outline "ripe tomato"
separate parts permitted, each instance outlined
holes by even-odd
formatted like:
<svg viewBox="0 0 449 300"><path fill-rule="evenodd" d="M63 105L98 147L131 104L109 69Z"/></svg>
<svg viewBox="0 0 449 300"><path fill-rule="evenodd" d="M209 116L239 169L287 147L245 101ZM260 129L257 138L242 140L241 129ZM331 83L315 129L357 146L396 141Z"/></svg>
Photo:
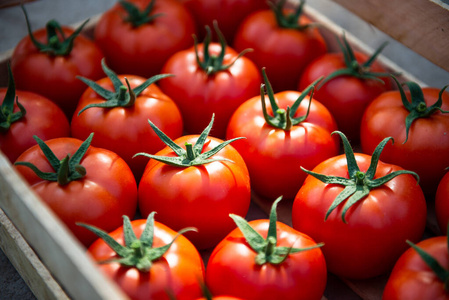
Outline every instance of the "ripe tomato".
<svg viewBox="0 0 449 300"><path fill-rule="evenodd" d="M147 80L139 76L129 75L117 75L104 64L103 65L105 72L108 76L99 80L95 83L86 81L90 86L81 97L71 122L72 136L84 140L91 132L95 132L96 137L93 141L94 146L108 149L116 153L125 160L133 172L138 182L149 159L143 157L132 158L138 152L143 151L153 154L162 149L165 145L151 129L148 125L149 118L172 138L176 138L182 135L183 125L181 114L175 103L158 88L154 82L166 75L154 76ZM128 83L129 87L125 94L123 90ZM109 91L104 95L101 88ZM131 93L135 95L135 99L131 99Z"/></svg>
<svg viewBox="0 0 449 300"><path fill-rule="evenodd" d="M397 261L385 287L382 299L385 300L406 299L410 300L433 299L447 300L449 297L447 288L449 263L448 254L448 239L444 236L440 236L427 239L418 243L415 247L408 249ZM433 259L433 263L438 264L434 270L427 264L421 255L417 252L416 247L418 247ZM439 271L438 275L435 270Z"/></svg>
<svg viewBox="0 0 449 300"><path fill-rule="evenodd" d="M261 9L265 9L267 6L266 1L256 0L181 0L193 15L197 25L197 29L200 39L204 37L206 33L204 29L206 25L212 26L213 21L217 21L226 40L231 44L232 44L236 30L245 17L254 12Z"/></svg>
<svg viewBox="0 0 449 300"><path fill-rule="evenodd" d="M37 137L38 145L33 146L20 155L15 163L17 171L21 174L31 187L67 226L80 241L86 246L90 245L96 238L93 233L76 225L77 221L94 225L108 231L115 229L121 225L123 215L134 217L137 205L137 185L131 171L125 161L116 154L108 150L89 146L92 134L85 142L74 138L55 138L44 142ZM31 167L30 163L45 174L37 175ZM47 157L42 149L46 150Z"/></svg>
<svg viewBox="0 0 449 300"><path fill-rule="evenodd" d="M204 266L201 256L191 242L182 235L178 235L174 230L161 223L154 221L154 212L145 220L141 219L130 222L126 217L123 226L111 232L109 236L114 242L109 245L104 239L99 239L90 246L88 251L99 264L99 268L109 277L116 282L125 293L132 299L152 299L156 300L183 299L195 299L201 296L201 284L204 280ZM95 228L89 227L102 236L109 235L104 232L99 232Z"/></svg>
<svg viewBox="0 0 449 300"><path fill-rule="evenodd" d="M325 105L330 111L335 118L339 129L354 143L359 141L360 135L360 125L362 116L364 111L370 102L379 95L384 92L392 89L391 83L385 70L375 59L383 48L382 45L370 58L365 54L357 51L353 51L343 36L346 46L342 46L342 53L328 53L321 56L312 61L305 69L299 81L298 89L302 90L323 75L326 82L320 82L314 95L315 99ZM334 74L341 74L337 76Z"/></svg>
<svg viewBox="0 0 449 300"><path fill-rule="evenodd" d="M436 220L441 231L445 236L447 233L447 228L449 221L449 173L446 173L440 181L437 190L435 198L435 206Z"/></svg>
<svg viewBox="0 0 449 300"><path fill-rule="evenodd" d="M298 6L295 10L283 8L285 1L278 1L277 5L272 4L272 9L267 9L256 12L248 16L240 25L235 35L234 48L238 51L248 48L255 50L246 56L254 61L259 68L266 67L271 76L271 82L276 93L277 92L287 90L296 90L299 79L305 67L314 59L326 53L327 49L326 43L317 28L310 27L311 20L303 14L301 14L303 3ZM314 79L301 89L302 90L316 79Z"/></svg>
<svg viewBox="0 0 449 300"><path fill-rule="evenodd" d="M95 41L103 51L109 66L120 74L131 74L148 77L158 74L166 60L177 51L190 47L192 40L192 36L195 32L195 24L193 18L188 10L175 0L129 0L121 1L102 14L94 30L94 37Z"/></svg>
<svg viewBox="0 0 449 300"><path fill-rule="evenodd" d="M295 230L286 224L276 221L276 205L279 199L274 204L269 219L256 220L248 222L237 216L232 216L238 227L228 234L214 249L208 261L206 272L206 283L213 294L224 294L236 296L248 300L264 300L281 299L286 300L321 299L326 285L327 276L326 263L322 252L316 242L306 235ZM223 279L227 279L224 285Z"/></svg>
<svg viewBox="0 0 449 300"><path fill-rule="evenodd" d="M319 163L326 159L337 155L339 151L339 141L331 137L331 133L337 129L335 121L327 109L320 103L315 100L311 100L309 94L311 87L305 90L304 95L296 91L285 91L274 94L263 71L268 94L264 96L263 89L261 95L252 98L245 102L235 111L228 125L226 138L229 139L241 136L247 138L234 142L234 146L244 159L250 174L252 190L259 195L274 200L280 195L288 199L293 199L301 186L307 174L302 171L300 167L313 168ZM287 120L288 117L293 123L290 128L285 128L286 122L276 123L276 120ZM273 120L268 119L264 117L266 112ZM261 96L266 104L261 106ZM274 105L269 105L272 98Z"/></svg>
<svg viewBox="0 0 449 300"><path fill-rule="evenodd" d="M68 27L59 25L55 20L47 22L47 27L30 33L30 35L24 38L17 44L11 57L11 65L18 89L34 92L48 98L57 104L66 113L67 119L71 117L79 99L85 88L84 84L75 77L80 76L96 79L102 78L101 61L103 54L95 43L81 34L79 32L87 21L76 31Z"/></svg>
<svg viewBox="0 0 449 300"><path fill-rule="evenodd" d="M437 186L445 172L445 168L449 165L449 113L449 92L431 87L421 88L415 83L408 81L409 91L404 91L399 84L400 91L393 91L379 95L367 108L363 116L361 124L361 144L363 153L368 153L374 149L375 145L386 136L394 137L395 144L386 146L383 155L383 161L397 164L404 168L414 171L420 176L420 184L426 194L434 197ZM439 107L447 113L443 114L435 105ZM422 113L417 111L423 109Z"/></svg>
<svg viewBox="0 0 449 300"><path fill-rule="evenodd" d="M151 156L138 187L140 211L144 217L151 212L156 211L161 222L176 230L189 226L199 229L197 233L185 233L198 249L206 249L215 245L236 226L229 217L230 212L244 217L248 212L251 194L249 174L245 164L239 153L230 145L230 141L224 142L214 137L207 137L212 126L213 120L201 135L187 135L168 142L168 146ZM152 124L153 129L158 129ZM218 152L214 152L218 149L222 149ZM187 151L182 146L186 147Z"/></svg>
<svg viewBox="0 0 449 300"><path fill-rule="evenodd" d="M258 94L261 79L259 71L253 62L247 58L238 54L228 46L221 35L221 43L210 43L211 31L204 42L189 49L178 52L171 57L163 67L162 73L174 74L174 76L161 81L160 86L164 93L171 97L180 108L185 126L185 131L189 134L198 134L207 126L210 117L214 112L216 116L214 128L212 132L212 136L224 139L227 125L232 114L241 103ZM220 35L219 28L215 26L216 32Z"/></svg>
<svg viewBox="0 0 449 300"><path fill-rule="evenodd" d="M407 248L406 240L419 241L426 226L426 202L423 193L412 172L404 170L398 166L378 161L380 154L388 139L383 140L376 149L372 156L360 153L354 154L345 136L339 133L343 139L346 155L340 155L329 159L321 163L309 174L294 201L292 211L292 223L294 228L325 244L323 250L329 271L339 276L354 279L364 279L384 274L391 269L398 258Z"/></svg>
<svg viewBox="0 0 449 300"><path fill-rule="evenodd" d="M12 163L14 162L20 154L35 144L34 135L38 136L45 140L60 137L66 137L70 136L70 127L69 122L63 111L54 103L47 98L31 92L15 90L14 79L8 64L9 78L8 88L0 88L0 99L4 99L0 108L0 149Z"/></svg>

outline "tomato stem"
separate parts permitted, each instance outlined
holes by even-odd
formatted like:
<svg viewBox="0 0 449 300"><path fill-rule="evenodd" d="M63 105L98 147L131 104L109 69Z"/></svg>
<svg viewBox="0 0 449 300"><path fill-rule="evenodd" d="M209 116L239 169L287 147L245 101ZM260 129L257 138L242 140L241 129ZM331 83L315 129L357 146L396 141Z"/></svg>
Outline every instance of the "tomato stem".
<svg viewBox="0 0 449 300"><path fill-rule="evenodd" d="M26 109L20 104L16 95L15 83L13 75L11 69L9 61L7 64L8 74L8 85L7 90L0 109L0 132L4 133L7 132L12 124L24 118L26 114ZM16 103L20 110L19 112L14 113L14 100L16 100Z"/></svg>

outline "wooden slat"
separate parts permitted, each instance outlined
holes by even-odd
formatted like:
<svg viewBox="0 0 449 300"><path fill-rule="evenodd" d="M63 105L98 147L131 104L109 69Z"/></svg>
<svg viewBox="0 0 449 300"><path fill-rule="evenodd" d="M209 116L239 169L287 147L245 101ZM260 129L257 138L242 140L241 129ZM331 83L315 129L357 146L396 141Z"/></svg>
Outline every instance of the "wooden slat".
<svg viewBox="0 0 449 300"><path fill-rule="evenodd" d="M440 5L434 2L440 2L442 1L415 0L410 0L406 1L398 0L332 0L392 37L409 48L445 70L449 72L449 57L447 50L449 47L449 11L447 5Z"/></svg>

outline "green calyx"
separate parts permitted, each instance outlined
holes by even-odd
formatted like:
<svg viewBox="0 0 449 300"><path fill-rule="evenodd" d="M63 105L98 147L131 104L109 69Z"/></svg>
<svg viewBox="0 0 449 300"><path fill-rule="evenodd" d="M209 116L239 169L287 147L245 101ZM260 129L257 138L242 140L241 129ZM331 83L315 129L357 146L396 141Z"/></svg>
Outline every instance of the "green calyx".
<svg viewBox="0 0 449 300"><path fill-rule="evenodd" d="M291 108L287 106L287 109L282 109L277 105L273 90L265 71L265 68L262 68L262 72L265 84L261 84L260 90L262 107L264 117L266 122L273 127L289 131L291 127L297 125L305 120L308 116L316 83L322 79L322 76L314 82L305 89L294 103ZM310 92L308 109L305 115L296 118L294 117L298 108L303 100ZM265 102L265 92L264 88L266 88L266 93L269 99L270 103L274 116L268 114Z"/></svg>
<svg viewBox="0 0 449 300"><path fill-rule="evenodd" d="M341 50L342 51L346 67L347 68L340 69L330 74L320 83L319 87L320 87L330 80L337 77L346 75L366 80L374 80L384 84L386 83L379 77L385 77L391 75L389 73L373 72L369 71L371 66L381 52L386 46L387 42L383 43L364 63L360 64L357 60L353 51L350 45L347 41L345 34L343 32L342 42L337 36L337 41Z"/></svg>
<svg viewBox="0 0 449 300"><path fill-rule="evenodd" d="M8 71L8 85L6 93L1 106L0 113L0 132L5 133L8 131L12 123L16 122L23 118L26 114L26 109L20 104L16 95L15 83L9 62L7 65ZM14 100L16 100L16 103L20 110L14 114Z"/></svg>
<svg viewBox="0 0 449 300"><path fill-rule="evenodd" d="M172 241L168 244L157 248L153 248L154 234L154 218L155 212L151 212L147 218L145 227L139 239L136 236L133 230L129 217L123 215L123 232L125 244L124 246L120 244L106 232L100 229L90 225L79 223L77 225L81 226L91 231L106 242L106 244L119 256L100 262L102 264L111 263L115 262L127 267L134 267L143 272L148 272L151 268L153 262L159 259L167 252L178 236L188 231L197 231L193 228L186 228L179 231Z"/></svg>
<svg viewBox="0 0 449 300"><path fill-rule="evenodd" d="M21 6L25 16L30 39L39 51L53 56L64 56L68 55L72 51L73 45L75 40L89 20L89 19L84 22L68 37L66 37L60 24L55 20L51 20L46 24L47 38L47 44L41 43L36 40L32 32L27 13L23 5ZM59 35L61 36L62 40L61 41Z"/></svg>
<svg viewBox="0 0 449 300"><path fill-rule="evenodd" d="M77 77L96 92L98 95L106 100L105 102L90 104L81 109L78 113L79 115L86 110L93 107L105 108L124 107L131 107L135 104L136 99L146 88L160 79L172 76L171 74L161 74L153 76L132 90L126 77L126 86L122 84L116 73L107 67L104 59L101 60L102 68L104 72L112 82L114 87L114 91L110 91L102 87L94 81L80 76Z"/></svg>
<svg viewBox="0 0 449 300"><path fill-rule="evenodd" d="M399 82L395 76L391 76L395 81L398 87L404 107L410 112L407 116L405 121L406 129L406 138L403 143L407 142L410 128L414 121L420 118L424 118L428 117L438 111L442 113L449 113L449 111L445 111L441 109L442 101L442 96L444 92L449 85L444 86L440 91L438 100L431 106L427 107L422 90L418 84L410 81L403 83L408 86L410 93L411 103L407 98L401 84Z"/></svg>
<svg viewBox="0 0 449 300"><path fill-rule="evenodd" d="M248 52L252 51L252 49L246 49L239 53L237 57L233 61L228 64L224 64L224 58L226 51L227 44L225 38L219 29L216 21L214 21L213 25L221 46L221 51L219 55L211 55L209 47L211 42L211 37L212 35L210 27L206 25L206 35L203 42L203 60L200 59L198 49L198 43L196 35L193 35L194 41L194 47L196 56L196 60L199 67L206 72L207 75L212 75L218 72L223 71L228 69L241 57Z"/></svg>
<svg viewBox="0 0 449 300"><path fill-rule="evenodd" d="M323 175L305 169L301 167L303 171L326 184L334 184L341 185L345 187L342 192L338 195L329 208L324 219L326 220L333 210L340 205L343 201L347 199L342 212L342 221L347 224L345 216L349 208L367 196L372 189L379 187L383 185L397 176L404 174L410 174L416 177L416 178L419 183L419 176L414 172L406 170L401 170L392 172L382 177L374 179L380 155L387 142L394 139L388 137L381 141L373 152L370 165L366 173L360 171L350 144L343 132L335 131L331 134L337 133L341 138L343 143L345 155L346 155L349 178Z"/></svg>
<svg viewBox="0 0 449 300"><path fill-rule="evenodd" d="M158 161L172 166L181 167L185 167L202 165L216 161L223 161L234 162L225 158L210 158L233 141L244 138L245 137L240 137L225 141L207 152L202 153L203 148L212 127L214 120L214 114L211 121L198 138L195 145L188 143L185 144L186 149L184 149L175 143L149 120L148 121L153 130L164 143L174 151L177 156L175 157L160 156L144 153L138 153L133 156L145 156Z"/></svg>
<svg viewBox="0 0 449 300"><path fill-rule="evenodd" d="M289 255L300 252L309 250L323 246L325 244L321 243L310 247L303 248L283 247L277 246L277 204L281 201L282 197L279 197L274 201L270 211L268 232L266 240L255 230L254 230L246 220L240 216L232 214L229 215L234 221L239 229L240 229L248 244L257 254L255 258L255 263L258 265L262 265L268 263L276 265L281 264L286 260Z"/></svg>
<svg viewBox="0 0 449 300"><path fill-rule="evenodd" d="M119 3L128 14L124 21L131 23L133 27L138 27L142 25L150 23L154 21L154 19L163 15L162 13L158 14L151 15L153 9L155 4L155 0L151 0L148 5L145 9L141 10L135 5L133 3L125 1L119 1Z"/></svg>
<svg viewBox="0 0 449 300"><path fill-rule="evenodd" d="M92 132L87 139L80 146L73 156L67 155L61 160L58 159L45 142L36 136L33 137L37 142L40 148L54 170L56 172L42 172L34 165L28 162L16 162L15 165L20 165L28 167L34 171L37 176L44 180L58 182L59 185L63 186L69 183L80 179L86 176L86 169L79 163L84 156L90 146L93 136Z"/></svg>
<svg viewBox="0 0 449 300"><path fill-rule="evenodd" d="M406 242L413 248L439 279L440 281L444 283L444 290L449 293L449 270L445 269L437 260L428 253L425 251L420 247L411 242L412 241L407 240ZM447 248L449 251L449 225L448 223L447 240Z"/></svg>
<svg viewBox="0 0 449 300"><path fill-rule="evenodd" d="M299 30L304 30L312 26L317 26L313 24L300 25L299 19L303 12L303 8L306 0L300 0L298 5L292 13L286 13L286 10L284 10L285 5L287 1L285 0L280 0L276 4L271 1L266 1L274 13L277 23L279 27L284 28Z"/></svg>

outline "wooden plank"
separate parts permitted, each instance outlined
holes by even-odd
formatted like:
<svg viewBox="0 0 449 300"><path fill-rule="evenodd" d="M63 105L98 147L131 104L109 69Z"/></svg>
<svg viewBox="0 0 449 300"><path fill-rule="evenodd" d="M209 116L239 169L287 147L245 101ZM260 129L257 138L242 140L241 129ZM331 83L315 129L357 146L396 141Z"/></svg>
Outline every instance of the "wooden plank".
<svg viewBox="0 0 449 300"><path fill-rule="evenodd" d="M62 223L50 210L32 191L11 165L4 154L0 152L0 206L31 246L70 297L74 299L128 299L121 290L107 278L101 274L96 265L86 253L85 248L79 243Z"/></svg>
<svg viewBox="0 0 449 300"><path fill-rule="evenodd" d="M367 0L363 1L355 0L332 0L392 37L415 52L421 55L443 69L449 72L449 57L446 50L449 49L449 10L446 9L447 5L440 5L434 1L412 0L407 1L397 0Z"/></svg>

